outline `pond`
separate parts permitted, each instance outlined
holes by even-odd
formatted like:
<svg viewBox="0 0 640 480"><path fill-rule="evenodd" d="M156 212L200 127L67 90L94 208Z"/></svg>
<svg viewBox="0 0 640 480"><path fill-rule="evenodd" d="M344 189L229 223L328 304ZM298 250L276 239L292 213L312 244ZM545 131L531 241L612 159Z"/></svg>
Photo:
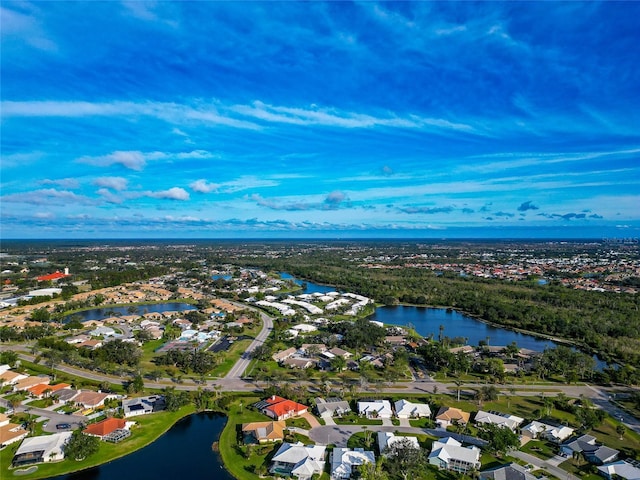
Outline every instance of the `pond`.
<svg viewBox="0 0 640 480"><path fill-rule="evenodd" d="M100 466L76 473L53 477L56 480L128 480L197 479L235 480L225 469L218 453L212 451L212 443L218 440L226 422L226 416L210 413L192 414L180 420L165 434L148 446L131 454Z"/></svg>
<svg viewBox="0 0 640 480"><path fill-rule="evenodd" d="M115 316L142 315L145 313L160 313L170 311L181 311L194 310L197 308L190 304L178 302L150 304L135 306L113 307L104 307L81 311L67 317L64 321L69 321L72 316L76 317L82 322L94 320L98 321L107 318Z"/></svg>
<svg viewBox="0 0 640 480"><path fill-rule="evenodd" d="M334 291L338 291L335 287L326 285L322 285L311 282L300 280L285 272L281 272L280 275L283 280L292 280L299 285L305 287L303 293L307 294L320 293L326 293Z"/></svg>

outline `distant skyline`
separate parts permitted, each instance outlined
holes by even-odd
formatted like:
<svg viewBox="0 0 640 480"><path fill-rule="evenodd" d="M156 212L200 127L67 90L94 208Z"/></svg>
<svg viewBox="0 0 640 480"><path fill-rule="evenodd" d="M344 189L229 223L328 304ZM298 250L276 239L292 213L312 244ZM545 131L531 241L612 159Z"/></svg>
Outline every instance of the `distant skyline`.
<svg viewBox="0 0 640 480"><path fill-rule="evenodd" d="M620 238L640 235L640 2L165 2L3 2L0 7L1 53L1 117L0 238L507 238Z"/></svg>

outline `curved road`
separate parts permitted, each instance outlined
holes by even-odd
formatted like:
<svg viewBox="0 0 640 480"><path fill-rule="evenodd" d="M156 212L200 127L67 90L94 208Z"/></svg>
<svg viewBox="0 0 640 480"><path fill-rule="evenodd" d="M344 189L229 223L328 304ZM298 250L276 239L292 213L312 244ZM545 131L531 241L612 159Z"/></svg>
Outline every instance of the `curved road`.
<svg viewBox="0 0 640 480"><path fill-rule="evenodd" d="M245 352L243 352L240 358L227 374L224 378L227 379L240 379L251 362L253 352L256 348L264 343L273 330L273 318L260 311L261 318L263 323L263 327L261 331L251 343Z"/></svg>

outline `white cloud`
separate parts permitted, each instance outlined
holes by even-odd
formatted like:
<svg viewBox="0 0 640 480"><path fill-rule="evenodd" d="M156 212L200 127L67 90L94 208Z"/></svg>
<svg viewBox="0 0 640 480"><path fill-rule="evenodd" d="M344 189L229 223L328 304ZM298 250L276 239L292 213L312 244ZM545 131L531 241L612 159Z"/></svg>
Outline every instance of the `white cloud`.
<svg viewBox="0 0 640 480"><path fill-rule="evenodd" d="M32 205L72 205L76 204L85 205L94 205L95 201L83 196L67 190L45 189L40 190L11 194L0 197L3 202L31 204Z"/></svg>
<svg viewBox="0 0 640 480"><path fill-rule="evenodd" d="M86 156L78 159L79 162L102 167L106 167L114 165L120 165L131 170L140 171L145 167L147 159L154 158L162 158L163 154L161 152L145 153L138 151L116 151L108 155L93 157ZM159 153L162 157L157 157Z"/></svg>
<svg viewBox="0 0 640 480"><path fill-rule="evenodd" d="M110 189L118 191L122 191L127 189L128 184L128 180L122 177L101 177L94 180L93 185Z"/></svg>
<svg viewBox="0 0 640 480"><path fill-rule="evenodd" d="M34 48L45 51L52 52L56 52L58 48L54 41L50 39L40 25L36 18L4 7L0 7L0 23L2 27L0 30L3 38L17 38Z"/></svg>
<svg viewBox="0 0 640 480"><path fill-rule="evenodd" d="M48 179L42 179L39 183L43 185L55 185L67 189L75 189L79 188L80 184L79 184L78 180L71 178L65 178L63 179L54 179L56 180Z"/></svg>
<svg viewBox="0 0 640 480"><path fill-rule="evenodd" d="M150 192L146 192L145 196L153 198L174 200L183 201L189 200L190 197L188 192L182 188L178 187L174 187L167 190L162 191Z"/></svg>
<svg viewBox="0 0 640 480"><path fill-rule="evenodd" d="M213 192L217 190L219 186L215 184L209 182L205 179L200 179L193 182L189 185L192 190L199 193L209 193Z"/></svg>

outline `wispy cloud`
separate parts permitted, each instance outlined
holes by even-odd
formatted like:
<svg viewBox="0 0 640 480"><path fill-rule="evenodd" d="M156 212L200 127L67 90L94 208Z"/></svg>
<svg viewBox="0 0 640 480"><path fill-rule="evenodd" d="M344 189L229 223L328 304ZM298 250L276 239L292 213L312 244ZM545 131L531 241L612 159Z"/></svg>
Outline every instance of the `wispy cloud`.
<svg viewBox="0 0 640 480"><path fill-rule="evenodd" d="M526 201L521 204L517 209L518 211L523 212L530 210L538 210L539 208L538 206L534 205L532 201Z"/></svg>
<svg viewBox="0 0 640 480"><path fill-rule="evenodd" d="M122 191L127 189L128 185L128 179L121 177L101 177L94 180L93 183L94 185L118 191Z"/></svg>
<svg viewBox="0 0 640 480"><path fill-rule="evenodd" d="M295 211L320 210L336 210L340 208L349 208L353 206L347 195L343 192L335 191L330 193L321 201L280 201L272 199L266 199L258 194L251 195L247 198L253 201L258 205L272 210Z"/></svg>
<svg viewBox="0 0 640 480"><path fill-rule="evenodd" d="M66 178L62 179L44 179L38 182L42 185L54 185L66 189L77 189L81 186L78 180L74 178Z"/></svg>
<svg viewBox="0 0 640 480"><path fill-rule="evenodd" d="M218 185L209 182L205 179L200 179L190 183L189 187L194 191L200 193L209 193L217 191L219 187Z"/></svg>
<svg viewBox="0 0 640 480"><path fill-rule="evenodd" d="M55 52L59 49L56 44L45 31L38 20L33 16L8 8L5 3L5 6L0 7L0 22L2 26L0 30L3 39L16 38L22 41L31 47L48 52Z"/></svg>
<svg viewBox="0 0 640 480"><path fill-rule="evenodd" d="M95 205L96 201L86 197L67 190L46 189L32 191L5 195L0 198L1 202L14 203L21 203L35 205Z"/></svg>
<svg viewBox="0 0 640 480"><path fill-rule="evenodd" d="M173 200L182 201L187 201L190 197L188 192L182 188L178 187L174 187L163 191L148 192L144 195L152 198Z"/></svg>

